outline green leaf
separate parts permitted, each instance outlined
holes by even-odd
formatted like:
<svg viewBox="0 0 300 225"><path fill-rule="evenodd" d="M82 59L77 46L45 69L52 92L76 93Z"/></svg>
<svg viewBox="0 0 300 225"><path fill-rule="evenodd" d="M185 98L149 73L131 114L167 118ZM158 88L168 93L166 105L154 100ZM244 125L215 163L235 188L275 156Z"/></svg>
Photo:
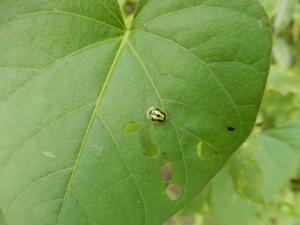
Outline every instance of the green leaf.
<svg viewBox="0 0 300 225"><path fill-rule="evenodd" d="M298 165L300 161L300 156L299 152L300 144L300 121L295 121L273 129L269 131L259 132L254 132L251 136L234 155L227 165L228 172L231 176L233 182L233 186L235 190L242 198L246 198L259 203L263 203L265 198L267 203L273 202L276 200L278 192L287 185L289 180L295 176L298 170Z"/></svg>
<svg viewBox="0 0 300 225"><path fill-rule="evenodd" d="M274 23L274 27L277 32L279 32L285 29L290 23L293 17L293 13L295 9L297 2L297 0L280 0L282 1L278 1L277 8L277 14Z"/></svg>
<svg viewBox="0 0 300 225"><path fill-rule="evenodd" d="M214 178L213 182L213 189L211 202L211 206L214 213L218 221L218 225L246 224L244 225L257 224L252 222L255 216L255 212L257 212L257 209L261 209L260 205L248 200L246 200L239 195L234 189L230 181L230 177L226 170L224 169Z"/></svg>
<svg viewBox="0 0 300 225"><path fill-rule="evenodd" d="M273 51L273 57L277 64L278 64L284 68L286 69L290 68L293 62L293 57L291 48L289 47L287 42L285 39L281 38L275 38L274 42Z"/></svg>
<svg viewBox="0 0 300 225"><path fill-rule="evenodd" d="M89 225L101 224L110 225L145 224L158 225L190 202L219 170L231 155L249 135L255 120L265 86L269 67L271 43L270 26L264 11L257 1L237 0L176 0L168 1L154 0L128 1L106 0L66 1L52 0L0 0L0 77L1 81L0 102L0 205L5 219L9 225ZM197 151L200 142L216 150L216 155L206 160L199 158ZM160 180L160 169L169 162L172 169L172 180ZM176 198L169 198L166 190L175 192Z"/></svg>
<svg viewBox="0 0 300 225"><path fill-rule="evenodd" d="M237 193L243 198L249 199L255 202L260 203L264 203L264 197L262 192L264 183L263 177L263 173L259 164L256 159L256 155L255 153L258 146L256 136L252 135L233 156L228 162L227 167L229 173L232 179L234 188Z"/></svg>
<svg viewBox="0 0 300 225"><path fill-rule="evenodd" d="M271 67L269 83L269 88L275 90L279 92L283 95L287 95L291 93L296 93L294 94L300 95L300 77L297 73L293 71L289 71L282 67L277 65L278 66L273 66Z"/></svg>
<svg viewBox="0 0 300 225"><path fill-rule="evenodd" d="M300 23L300 4L297 4L295 9L294 18L296 25L299 25Z"/></svg>
<svg viewBox="0 0 300 225"><path fill-rule="evenodd" d="M263 192L265 197L268 202L274 202L276 199L276 195L288 182L292 177L296 175L300 158L299 150L300 148L300 121L294 121L285 125L259 135L259 140L261 144L261 148L259 152L258 159L264 174L264 188Z"/></svg>
<svg viewBox="0 0 300 225"><path fill-rule="evenodd" d="M300 107L299 102L300 99L299 96L292 93L290 93L285 96L275 90L271 83L272 83L272 79L270 79L270 90L266 91L263 102L261 111L260 113L263 120L261 124L263 129L271 129L278 125L281 125L294 119L299 119L300 117L299 111ZM289 92L293 89L291 88ZM283 91L285 90L281 90L281 92Z"/></svg>
<svg viewBox="0 0 300 225"><path fill-rule="evenodd" d="M275 14L276 12L276 7L278 3L279 0L260 0L261 4L263 5L269 16L270 17L272 18Z"/></svg>

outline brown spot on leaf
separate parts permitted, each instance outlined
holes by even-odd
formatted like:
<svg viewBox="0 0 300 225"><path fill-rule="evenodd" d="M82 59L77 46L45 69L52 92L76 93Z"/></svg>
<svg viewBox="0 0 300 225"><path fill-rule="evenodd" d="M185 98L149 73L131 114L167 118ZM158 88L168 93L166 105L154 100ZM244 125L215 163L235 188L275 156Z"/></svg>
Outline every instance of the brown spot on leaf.
<svg viewBox="0 0 300 225"><path fill-rule="evenodd" d="M167 196L172 200L177 200L181 197L182 193L182 190L178 185L174 184L169 184L167 187L166 192Z"/></svg>
<svg viewBox="0 0 300 225"><path fill-rule="evenodd" d="M162 167L161 166L160 173L160 178L161 180L166 182L172 180L173 176L173 170L172 163L169 162L167 163Z"/></svg>
<svg viewBox="0 0 300 225"><path fill-rule="evenodd" d="M137 3L133 1L128 1L130 0L126 1L125 6L125 11L127 15L130 15L135 13L137 5Z"/></svg>

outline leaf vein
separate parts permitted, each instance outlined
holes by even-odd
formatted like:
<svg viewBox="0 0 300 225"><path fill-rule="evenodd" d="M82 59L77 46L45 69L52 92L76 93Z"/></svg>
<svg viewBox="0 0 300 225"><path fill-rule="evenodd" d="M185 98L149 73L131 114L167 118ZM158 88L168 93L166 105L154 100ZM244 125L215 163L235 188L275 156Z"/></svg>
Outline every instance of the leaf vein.
<svg viewBox="0 0 300 225"><path fill-rule="evenodd" d="M0 100L4 101L7 100L16 93L17 93L17 91L33 80L38 77L49 69L58 64L86 50L91 48L100 46L108 42L115 41L121 38L123 36L119 36L119 37L109 39L100 41L83 47L66 55L59 59L49 64L43 68L39 69L35 69L39 71L39 72L29 78L22 83L17 86L14 91L11 91L7 97ZM34 68L31 69L34 70Z"/></svg>
<svg viewBox="0 0 300 225"><path fill-rule="evenodd" d="M131 180L132 180L137 190L137 192L140 198L143 203L144 210L144 222L146 225L146 218L147 220L146 212L146 208L143 197L142 196L141 192L134 178L133 178L132 173L129 168L123 157L120 146L117 141L111 130L108 125L105 121L100 115L101 114L97 114L97 116L99 119L103 124L105 128L111 137L113 141L117 148L120 155L120 157L122 160L122 162L126 169L129 178L132 178Z"/></svg>
<svg viewBox="0 0 300 225"><path fill-rule="evenodd" d="M143 69L155 92L158 98L161 103L163 108L166 110L165 107L163 99L161 95L158 90L158 89L149 72L142 60L140 56L139 56L137 52L132 45L128 42L128 45L137 59ZM181 198L181 200L184 199L185 193L186 195L187 178L188 176L187 171L187 167L185 158L182 146L181 140L179 135L178 130L174 122L172 120L171 123L174 128L178 141L178 143L180 147L182 158L183 163L185 168L185 181L184 192ZM179 203L178 204L173 208L176 208Z"/></svg>
<svg viewBox="0 0 300 225"><path fill-rule="evenodd" d="M198 5L198 6L191 7L185 8L178 10L172 11L158 16L151 19L145 23L144 24L144 25L154 21L155 20L159 19L163 17L169 16L174 14L183 12L195 9L206 8L213 9L217 9L230 11L236 13L241 14L247 17L247 18L251 18L252 20L256 20L258 19L253 16L251 16L247 14L233 9L221 7L211 6Z"/></svg>
<svg viewBox="0 0 300 225"><path fill-rule="evenodd" d="M74 176L77 171L81 157L87 143L89 135L95 119L96 119L98 110L103 97L109 83L113 74L115 68L120 56L123 49L125 43L128 38L129 32L126 32L120 45L116 53L115 57L109 70L103 85L100 90L99 94L97 98L96 104L85 132L81 145L77 154L77 157L75 162L74 163L71 176L70 176L68 184L65 193L64 199L61 206L59 210L59 215L58 213L56 225L58 225L60 222L62 218L62 213L64 209L64 205L70 193L72 183Z"/></svg>
<svg viewBox="0 0 300 225"><path fill-rule="evenodd" d="M218 77L213 70L209 67L208 63L193 53L188 49L178 42L172 40L164 37L162 36L148 31L136 29L135 32L140 32L148 34L160 39L167 41L177 46L187 53L191 55L194 58L198 60L205 65L208 70L210 71L214 78L216 82L222 89L224 93L227 97L231 103L235 110L239 119L240 125L240 135L239 137L233 145L237 144L241 139L243 132L244 129L243 126L242 118L237 106L232 97L222 83Z"/></svg>
<svg viewBox="0 0 300 225"><path fill-rule="evenodd" d="M59 14L67 16L70 16L78 18L85 20L103 25L111 28L112 29L117 30L123 32L123 30L119 28L112 25L106 23L102 21L89 17L74 13L62 11L56 11L52 10L54 11L44 11L29 13L21 15L3 23L1 24L6 24L16 20L19 20L28 17L38 16L42 15L51 14Z"/></svg>

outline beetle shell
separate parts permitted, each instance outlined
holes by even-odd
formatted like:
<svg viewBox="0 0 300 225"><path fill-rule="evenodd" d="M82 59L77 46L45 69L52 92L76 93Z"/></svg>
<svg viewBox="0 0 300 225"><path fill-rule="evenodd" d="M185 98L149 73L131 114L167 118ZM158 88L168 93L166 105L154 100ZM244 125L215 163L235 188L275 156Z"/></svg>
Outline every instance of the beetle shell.
<svg viewBox="0 0 300 225"><path fill-rule="evenodd" d="M157 122L162 123L166 121L166 113L163 112L160 108L156 107L152 107L148 110L147 114L147 118L152 121L155 122Z"/></svg>

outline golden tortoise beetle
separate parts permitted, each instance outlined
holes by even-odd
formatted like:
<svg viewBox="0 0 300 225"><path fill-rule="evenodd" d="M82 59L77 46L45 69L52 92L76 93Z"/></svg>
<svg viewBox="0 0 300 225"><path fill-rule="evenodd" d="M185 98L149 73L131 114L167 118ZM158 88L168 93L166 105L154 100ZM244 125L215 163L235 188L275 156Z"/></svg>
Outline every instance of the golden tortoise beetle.
<svg viewBox="0 0 300 225"><path fill-rule="evenodd" d="M157 122L162 123L166 121L166 113L161 110L160 108L156 107L151 107L147 112L147 118L152 121L155 122Z"/></svg>

